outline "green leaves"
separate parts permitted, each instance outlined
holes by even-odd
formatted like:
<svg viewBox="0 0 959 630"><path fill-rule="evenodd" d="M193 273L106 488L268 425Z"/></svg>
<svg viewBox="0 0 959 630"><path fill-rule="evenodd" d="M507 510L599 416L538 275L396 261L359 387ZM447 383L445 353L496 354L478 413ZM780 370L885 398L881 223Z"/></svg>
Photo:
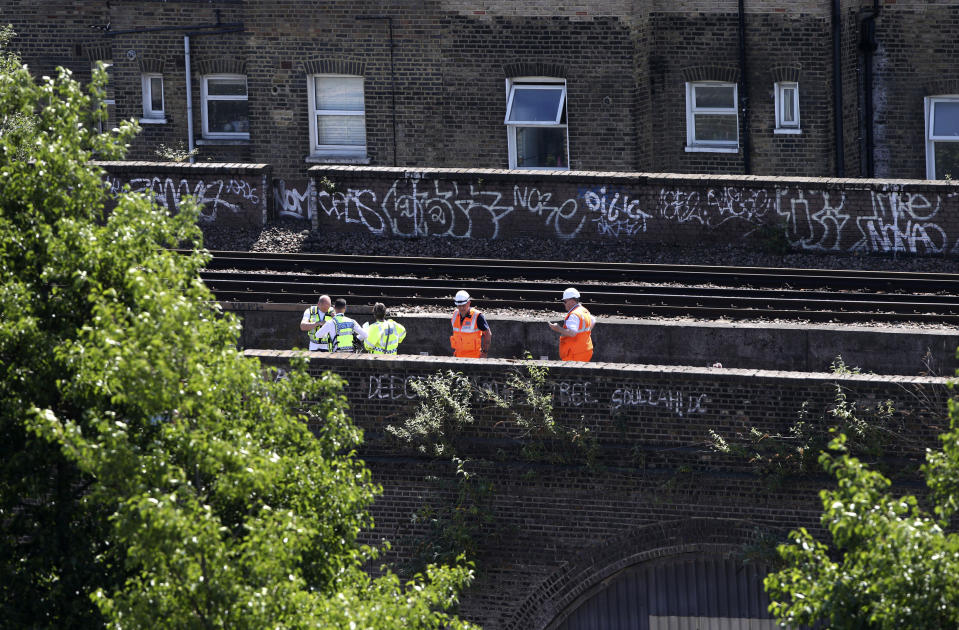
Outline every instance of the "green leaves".
<svg viewBox="0 0 959 630"><path fill-rule="evenodd" d="M957 627L959 618L959 537L943 529L943 523L920 509L914 496L895 497L889 494L890 481L845 452L845 436L840 436L830 444L834 454L823 452L819 463L837 479L837 488L820 492L823 506L822 524L832 537L832 549L813 539L804 528L791 533L790 542L778 548L787 568L766 577L766 589L774 599L769 609L782 621L792 626L823 623L832 628L924 628ZM955 475L956 469L945 453L930 455L926 468L933 491L946 486L942 475ZM954 431L942 437L945 444L955 440ZM937 512L947 511L939 504Z"/></svg>
<svg viewBox="0 0 959 630"><path fill-rule="evenodd" d="M348 418L340 380L333 375L310 378L302 361L282 380L236 350L240 325L233 315L221 311L197 275L209 256L203 249L180 255L169 248L200 241L196 206L181 204L174 218L148 198L124 192L108 213L102 172L90 165L90 157L119 158L136 127L131 122L103 135L94 129L106 76L100 67L88 92L62 71L56 79L35 80L17 63L0 72L0 383L0 530L7 544L0 567L0 612L10 624L32 627L96 626L193 628L336 627L465 627L445 613L472 576L469 568L430 568L405 585L387 570L374 580L363 569L377 552L357 544L358 533L372 525L368 510L379 490L353 452L363 436ZM21 116L30 116L30 125L13 124ZM306 423L321 427L313 436Z"/></svg>

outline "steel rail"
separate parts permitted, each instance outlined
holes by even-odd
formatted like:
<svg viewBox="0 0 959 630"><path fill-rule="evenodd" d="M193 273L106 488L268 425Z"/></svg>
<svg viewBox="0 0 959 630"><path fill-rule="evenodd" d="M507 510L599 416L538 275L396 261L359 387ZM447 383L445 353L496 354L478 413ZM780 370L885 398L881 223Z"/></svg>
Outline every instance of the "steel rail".
<svg viewBox="0 0 959 630"><path fill-rule="evenodd" d="M899 291L929 293L944 291L959 293L959 274L918 272L744 267L739 266L673 265L636 263L578 262L516 260L400 257L327 254L293 254L217 251L206 269L213 270L247 270L317 274L344 273L370 275L462 278L467 279L562 279L567 282L626 280L665 283L671 282L747 286Z"/></svg>

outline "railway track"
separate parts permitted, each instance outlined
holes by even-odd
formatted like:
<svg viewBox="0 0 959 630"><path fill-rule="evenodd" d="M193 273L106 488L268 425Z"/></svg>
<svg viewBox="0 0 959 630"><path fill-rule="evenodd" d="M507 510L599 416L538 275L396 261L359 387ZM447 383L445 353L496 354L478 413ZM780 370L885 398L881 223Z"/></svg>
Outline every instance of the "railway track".
<svg viewBox="0 0 959 630"><path fill-rule="evenodd" d="M404 304L450 307L453 292L466 287L476 301L486 307L557 310L558 296L570 284L578 285L590 310L599 315L758 319L800 319L822 322L905 322L959 325L959 274L808 269L640 264L630 263L577 263L517 260L426 258L343 255L216 252L202 276L219 301L312 304L321 293L346 297L352 304L380 302L393 306Z"/></svg>

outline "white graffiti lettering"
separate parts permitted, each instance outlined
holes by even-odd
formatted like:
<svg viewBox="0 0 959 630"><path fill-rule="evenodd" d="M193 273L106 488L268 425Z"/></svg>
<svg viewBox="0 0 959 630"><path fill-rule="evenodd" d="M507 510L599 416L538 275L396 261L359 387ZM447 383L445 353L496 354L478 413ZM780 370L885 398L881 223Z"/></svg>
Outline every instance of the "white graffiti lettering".
<svg viewBox="0 0 959 630"><path fill-rule="evenodd" d="M706 409L702 403L707 399L707 394L693 394L670 390L635 386L616 389L612 394L610 404L611 409L616 410L625 407L635 407L639 406L662 407L681 417L697 413L705 413Z"/></svg>

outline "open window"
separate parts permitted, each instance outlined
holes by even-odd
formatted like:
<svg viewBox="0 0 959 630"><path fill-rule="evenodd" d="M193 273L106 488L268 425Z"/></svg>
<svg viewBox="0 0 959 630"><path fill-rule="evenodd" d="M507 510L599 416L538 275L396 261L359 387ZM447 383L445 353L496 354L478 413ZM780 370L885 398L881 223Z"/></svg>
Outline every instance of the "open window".
<svg viewBox="0 0 959 630"><path fill-rule="evenodd" d="M163 82L163 78L162 74L150 73L141 74L141 83L143 99L143 116L141 120L142 123L165 123L165 112Z"/></svg>
<svg viewBox="0 0 959 630"><path fill-rule="evenodd" d="M309 91L311 154L317 157L365 158L367 154L365 114L364 78L360 76L336 75L314 75L309 78Z"/></svg>
<svg viewBox="0 0 959 630"><path fill-rule="evenodd" d="M505 121L508 132L509 166L513 169L569 169L566 103L566 81L558 79L511 79L507 84L507 103Z"/></svg>
<svg viewBox="0 0 959 630"><path fill-rule="evenodd" d="M959 95L927 97L925 101L926 154L926 179L959 179Z"/></svg>
<svg viewBox="0 0 959 630"><path fill-rule="evenodd" d="M776 127L773 133L784 134L801 134L799 112L799 88L797 82L776 82L775 87L775 100Z"/></svg>
<svg viewBox="0 0 959 630"><path fill-rule="evenodd" d="M736 83L712 82L686 83L687 144L685 151L725 152L739 152L737 97L737 87Z"/></svg>
<svg viewBox="0 0 959 630"><path fill-rule="evenodd" d="M246 77L241 75L217 74L204 76L202 82L202 136L207 139L249 139L249 116L247 82Z"/></svg>

